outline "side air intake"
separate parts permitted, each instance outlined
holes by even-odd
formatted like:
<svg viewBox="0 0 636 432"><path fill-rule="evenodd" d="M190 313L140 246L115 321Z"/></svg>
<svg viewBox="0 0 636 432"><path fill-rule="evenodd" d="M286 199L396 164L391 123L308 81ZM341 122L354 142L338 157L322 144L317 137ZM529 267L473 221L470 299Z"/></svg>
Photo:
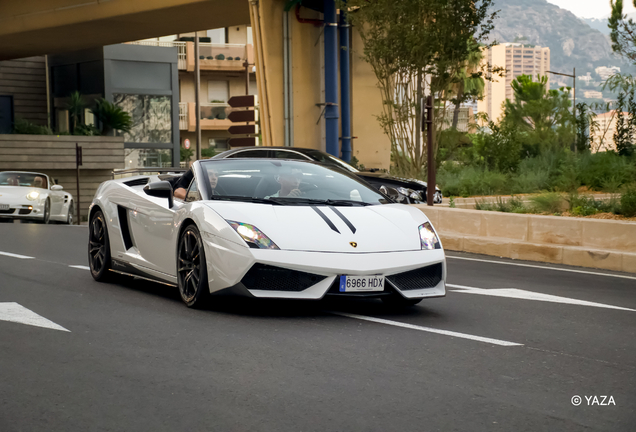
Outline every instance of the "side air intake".
<svg viewBox="0 0 636 432"><path fill-rule="evenodd" d="M122 206L118 205L118 217L122 236L125 248L127 250L134 246L130 232L128 221L128 209Z"/></svg>
<svg viewBox="0 0 636 432"><path fill-rule="evenodd" d="M442 266L441 262L436 264L397 274L389 276L387 278L389 282L402 291L432 288L438 285L442 278Z"/></svg>

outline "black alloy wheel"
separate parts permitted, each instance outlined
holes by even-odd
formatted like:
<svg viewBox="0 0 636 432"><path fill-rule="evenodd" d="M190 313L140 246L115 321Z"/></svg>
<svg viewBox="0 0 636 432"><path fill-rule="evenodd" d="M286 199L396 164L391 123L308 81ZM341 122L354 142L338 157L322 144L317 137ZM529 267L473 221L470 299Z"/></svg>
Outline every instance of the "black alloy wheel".
<svg viewBox="0 0 636 432"><path fill-rule="evenodd" d="M75 211L73 202L71 202L69 206L69 207L66 224L71 225L74 223L74 213Z"/></svg>
<svg viewBox="0 0 636 432"><path fill-rule="evenodd" d="M190 225L183 230L179 240L177 254L177 272L178 286L181 297L184 302L188 307L197 308L202 307L207 303L209 296L209 291L205 253L199 231L195 225Z"/></svg>
<svg viewBox="0 0 636 432"><path fill-rule="evenodd" d="M45 224L49 224L50 222L50 212L51 214L50 205L50 201L47 197L46 203L45 201L45 206L44 210L42 223Z"/></svg>
<svg viewBox="0 0 636 432"><path fill-rule="evenodd" d="M88 253L89 265L92 277L97 281L105 281L111 278L112 274L110 271L111 259L108 233L105 219L101 211L96 211L91 219L89 226L89 236Z"/></svg>

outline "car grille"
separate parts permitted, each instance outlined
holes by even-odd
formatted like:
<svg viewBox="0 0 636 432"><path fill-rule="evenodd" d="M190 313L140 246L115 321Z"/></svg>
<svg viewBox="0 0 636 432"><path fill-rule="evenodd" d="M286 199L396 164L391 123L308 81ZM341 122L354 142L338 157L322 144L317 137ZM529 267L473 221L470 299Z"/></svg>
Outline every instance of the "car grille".
<svg viewBox="0 0 636 432"><path fill-rule="evenodd" d="M442 278L442 266L441 262L436 264L397 274L386 277L392 285L403 291L430 288L437 286Z"/></svg>
<svg viewBox="0 0 636 432"><path fill-rule="evenodd" d="M302 291L326 278L327 277L314 274L256 263L246 274L241 281L244 286L249 289L296 292Z"/></svg>
<svg viewBox="0 0 636 432"><path fill-rule="evenodd" d="M0 210L0 214L13 214L15 210L16 209L10 209L6 210Z"/></svg>
<svg viewBox="0 0 636 432"><path fill-rule="evenodd" d="M19 214L22 215L26 215L31 213L32 209L26 208L21 208L23 209L19 209Z"/></svg>

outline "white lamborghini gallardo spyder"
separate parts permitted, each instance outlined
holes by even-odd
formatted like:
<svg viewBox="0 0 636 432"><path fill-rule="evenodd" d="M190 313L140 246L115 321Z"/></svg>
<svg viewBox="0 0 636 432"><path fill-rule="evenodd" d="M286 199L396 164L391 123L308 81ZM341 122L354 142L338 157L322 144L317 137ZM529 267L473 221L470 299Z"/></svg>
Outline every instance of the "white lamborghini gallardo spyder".
<svg viewBox="0 0 636 432"><path fill-rule="evenodd" d="M417 208L396 203L362 180L337 168L306 161L263 159L224 159L197 161L183 179L166 175L143 175L107 181L100 186L90 207L88 259L92 276L99 281L107 280L117 272L177 286L184 302L190 307L201 306L216 294L231 293L260 298L321 299L326 295L376 297L395 305L413 305L425 298L445 296L446 261L439 238L427 217ZM183 200L175 198L173 187L192 177Z"/></svg>

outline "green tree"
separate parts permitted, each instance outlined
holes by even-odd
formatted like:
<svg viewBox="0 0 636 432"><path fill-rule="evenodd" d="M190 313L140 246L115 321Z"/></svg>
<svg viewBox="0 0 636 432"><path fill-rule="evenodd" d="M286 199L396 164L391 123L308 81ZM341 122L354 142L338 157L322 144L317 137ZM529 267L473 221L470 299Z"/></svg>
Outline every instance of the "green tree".
<svg viewBox="0 0 636 432"><path fill-rule="evenodd" d="M383 101L383 112L376 116L391 142L391 157L397 172L414 175L421 173L426 154L420 131L421 109L419 105L424 93L434 93L444 108L451 95L450 88L461 80L459 73L471 56L480 50L479 43L483 42L492 29L494 14L488 10L493 0L374 0L350 0L346 3L340 2L341 10L347 10L347 21L356 26L364 44L362 58L370 64L377 78ZM433 77L428 84L425 79L426 75Z"/></svg>
<svg viewBox="0 0 636 432"><path fill-rule="evenodd" d="M513 80L511 84L514 94L514 101L506 100L504 104L503 122L509 127L516 129L520 132L518 136L525 151L532 155L538 154L549 148L569 147L575 140L574 119L570 111L569 88L562 88L558 90L547 90L547 76L538 76L538 81L533 81L529 75L521 75Z"/></svg>
<svg viewBox="0 0 636 432"><path fill-rule="evenodd" d="M69 101L66 105L70 117L72 121L72 128L71 132L75 134L77 128L81 121L82 116L86 103L83 97L79 91L74 91L69 96Z"/></svg>

